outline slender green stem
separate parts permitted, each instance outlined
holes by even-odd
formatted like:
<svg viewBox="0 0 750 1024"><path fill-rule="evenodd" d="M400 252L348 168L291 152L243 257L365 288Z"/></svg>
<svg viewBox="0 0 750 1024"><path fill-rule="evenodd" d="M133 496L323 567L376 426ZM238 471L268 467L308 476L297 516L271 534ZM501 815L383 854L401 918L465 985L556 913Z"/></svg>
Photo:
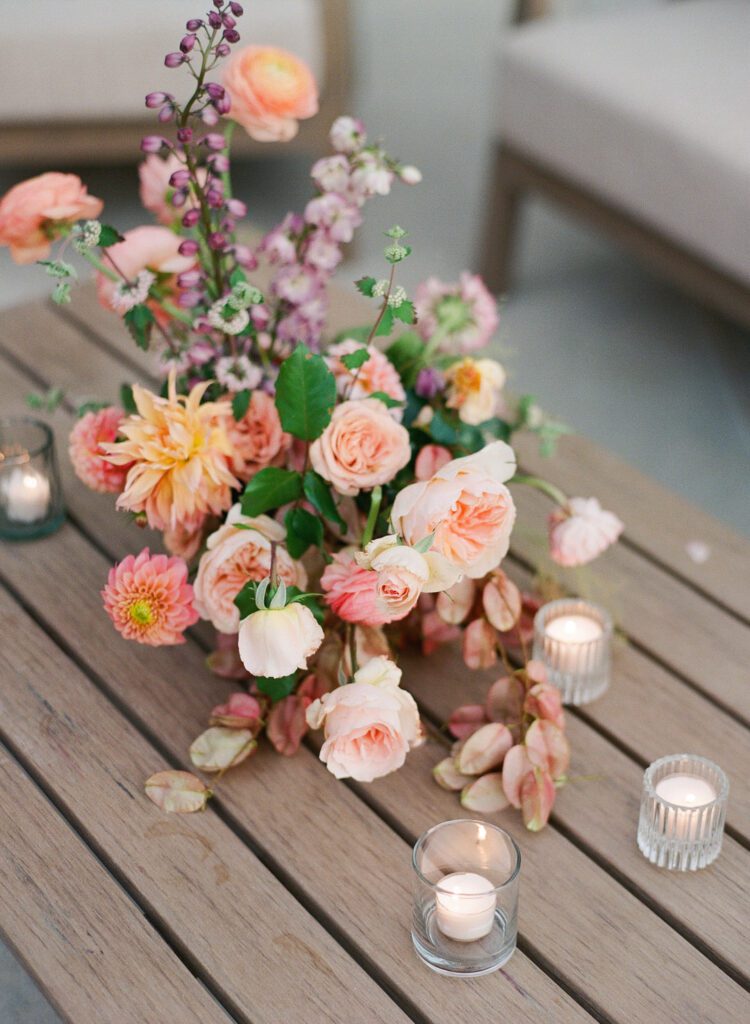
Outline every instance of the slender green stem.
<svg viewBox="0 0 750 1024"><path fill-rule="evenodd" d="M224 133L225 139L225 147L222 154L229 159L233 135L235 128L235 122L231 119L228 123ZM229 169L222 173L221 177L224 189L224 194L227 199L232 198L231 172Z"/></svg>
<svg viewBox="0 0 750 1024"><path fill-rule="evenodd" d="M171 317L180 321L188 325L192 325L192 316L185 310L183 310L176 306L170 301L166 299L155 299L159 304Z"/></svg>
<svg viewBox="0 0 750 1024"><path fill-rule="evenodd" d="M382 487L378 485L371 491L371 504L362 539L362 548L366 547L372 540L382 500Z"/></svg>
<svg viewBox="0 0 750 1024"><path fill-rule="evenodd" d="M347 623L347 636L351 665L351 674L353 678L358 669L357 651L356 642L356 626L351 623Z"/></svg>
<svg viewBox="0 0 750 1024"><path fill-rule="evenodd" d="M427 362L446 338L447 336L446 328L439 326L425 347L423 354L423 362Z"/></svg>
<svg viewBox="0 0 750 1024"><path fill-rule="evenodd" d="M385 312L388 307L388 301L392 290L396 264L392 262L389 278L387 290L378 316L371 330L365 343L365 347L369 347L385 314Z"/></svg>
<svg viewBox="0 0 750 1024"><path fill-rule="evenodd" d="M87 249L81 253L82 257L88 261L91 265L111 281L118 283L124 279L111 266L107 266L95 253Z"/></svg>
<svg viewBox="0 0 750 1024"><path fill-rule="evenodd" d="M564 492L550 482L538 477L521 473L516 473L510 482L525 484L538 490L556 503L564 507L567 505L568 499Z"/></svg>

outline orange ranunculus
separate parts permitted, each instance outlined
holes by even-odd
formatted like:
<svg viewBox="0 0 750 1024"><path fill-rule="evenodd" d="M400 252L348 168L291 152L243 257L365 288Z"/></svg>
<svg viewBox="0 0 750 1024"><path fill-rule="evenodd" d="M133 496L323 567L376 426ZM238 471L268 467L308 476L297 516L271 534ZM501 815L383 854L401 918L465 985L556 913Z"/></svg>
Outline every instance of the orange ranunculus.
<svg viewBox="0 0 750 1024"><path fill-rule="evenodd" d="M226 66L223 75L223 84L230 98L231 106L228 116L242 125L253 139L264 142L289 141L298 133L298 120L313 116L318 111L318 93L314 77L306 64L288 51L274 47L249 46L236 52Z"/></svg>
<svg viewBox="0 0 750 1024"><path fill-rule="evenodd" d="M28 264L47 257L50 252L50 243L57 225L69 225L81 219L98 217L103 207L102 201L88 194L86 188L76 175L48 172L17 184L0 201L0 244L9 246L12 259L19 264Z"/></svg>

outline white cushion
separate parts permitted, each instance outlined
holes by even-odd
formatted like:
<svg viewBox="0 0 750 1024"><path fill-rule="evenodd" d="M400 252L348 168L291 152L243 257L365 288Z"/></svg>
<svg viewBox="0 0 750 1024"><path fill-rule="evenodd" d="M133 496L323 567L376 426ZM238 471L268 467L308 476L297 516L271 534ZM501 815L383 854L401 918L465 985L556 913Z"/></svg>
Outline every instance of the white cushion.
<svg viewBox="0 0 750 1024"><path fill-rule="evenodd" d="M210 7L210 0L196 3L183 0L106 0L101 4L86 0L25 0L3 5L3 45L0 98L0 121L7 123L66 120L139 119L150 116L143 103L146 93L156 90L172 91L179 96L186 96L192 79L184 69L169 70L163 64L165 53L178 50L188 17L203 15ZM245 13L238 23L242 46L249 44L275 44L290 50L308 62L319 83L323 81L325 58L320 3L316 0L247 0Z"/></svg>
<svg viewBox="0 0 750 1024"><path fill-rule="evenodd" d="M750 280L750 4L745 0L685 0L647 9L562 21L541 21L518 29L500 54L501 88L501 138L663 232L742 280Z"/></svg>

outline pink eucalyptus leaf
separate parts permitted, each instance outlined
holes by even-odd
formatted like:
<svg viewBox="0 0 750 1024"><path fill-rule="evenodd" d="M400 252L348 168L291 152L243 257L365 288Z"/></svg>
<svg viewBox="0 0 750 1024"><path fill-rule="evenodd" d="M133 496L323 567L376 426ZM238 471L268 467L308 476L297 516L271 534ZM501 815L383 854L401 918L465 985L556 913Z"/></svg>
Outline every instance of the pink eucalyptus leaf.
<svg viewBox="0 0 750 1024"><path fill-rule="evenodd" d="M560 729L564 729L564 714L560 691L554 686L548 683L537 683L528 692L524 705L526 713L540 719L549 721Z"/></svg>
<svg viewBox="0 0 750 1024"><path fill-rule="evenodd" d="M525 669L525 673L529 682L535 684L548 683L548 672L545 664L541 661L537 659L530 659L526 664Z"/></svg>
<svg viewBox="0 0 750 1024"><path fill-rule="evenodd" d="M274 704L269 715L266 732L269 739L276 751L284 756L293 756L297 751L302 739L308 730L304 712L311 701L306 697L296 693L288 696Z"/></svg>
<svg viewBox="0 0 750 1024"><path fill-rule="evenodd" d="M296 692L298 696L304 698L310 703L320 698L331 689L330 683L327 677L309 673L303 680L298 687Z"/></svg>
<svg viewBox="0 0 750 1024"><path fill-rule="evenodd" d="M503 723L489 723L482 726L465 741L456 761L457 768L461 773L469 775L481 775L502 763L504 757L513 745L513 738L508 728Z"/></svg>
<svg viewBox="0 0 750 1024"><path fill-rule="evenodd" d="M496 645L497 639L495 630L485 618L479 618L471 622L466 628L463 635L463 658L466 665L472 669L486 669L491 667L496 663L497 657Z"/></svg>
<svg viewBox="0 0 750 1024"><path fill-rule="evenodd" d="M534 629L533 623L536 614L543 602L535 595L524 593L522 597L522 602L520 619L511 630L499 634L500 640L505 647L521 654L525 645L529 649L533 643Z"/></svg>
<svg viewBox="0 0 750 1024"><path fill-rule="evenodd" d="M516 736L521 723L525 691L524 683L516 676L506 676L499 679L491 685L486 697L485 712L490 721L500 721L506 723Z"/></svg>
<svg viewBox="0 0 750 1024"><path fill-rule="evenodd" d="M190 772L176 770L167 770L156 773L146 780L145 791L150 800L159 808L170 813L192 813L204 810L211 793L204 783Z"/></svg>
<svg viewBox="0 0 750 1024"><path fill-rule="evenodd" d="M190 748L191 761L197 767L206 772L217 772L241 764L257 747L257 742L249 729L233 729L215 726L205 730L192 744Z"/></svg>
<svg viewBox="0 0 750 1024"><path fill-rule="evenodd" d="M510 805L503 789L501 772L492 772L473 780L462 790L460 800L462 807L471 811L486 814L498 813Z"/></svg>
<svg viewBox="0 0 750 1024"><path fill-rule="evenodd" d="M215 675L228 679L241 680L249 678L249 674L242 663L239 654L237 636L233 634L228 634L217 632L216 649L206 658L206 664Z"/></svg>
<svg viewBox="0 0 750 1024"><path fill-rule="evenodd" d="M520 794L522 814L524 823L529 831L540 831L546 824L554 804L556 792L553 780L546 771L538 769L525 775L522 781Z"/></svg>
<svg viewBox="0 0 750 1024"><path fill-rule="evenodd" d="M235 729L248 728L256 736L261 727L262 709L259 700L254 696L244 692L237 692L230 695L226 703L213 708L209 721L210 726L221 726Z"/></svg>
<svg viewBox="0 0 750 1024"><path fill-rule="evenodd" d="M459 627L445 622L435 610L428 610L422 616L421 621L422 643L422 653L427 657L436 651L439 647L456 640L462 635Z"/></svg>
<svg viewBox="0 0 750 1024"><path fill-rule="evenodd" d="M462 790L471 780L471 776L463 775L456 769L454 757L446 757L433 768L433 776L438 785L443 789L456 792Z"/></svg>
<svg viewBox="0 0 750 1024"><path fill-rule="evenodd" d="M447 590L438 594L436 602L436 610L441 620L448 624L456 625L463 622L467 618L475 600L476 588L475 582L468 577L464 577Z"/></svg>
<svg viewBox="0 0 750 1024"><path fill-rule="evenodd" d="M524 744L517 744L510 749L505 757L502 769L503 789L511 805L517 809L521 807L521 788L524 777L533 770Z"/></svg>
<svg viewBox="0 0 750 1024"><path fill-rule="evenodd" d="M455 739L466 739L488 722L483 705L462 705L453 711L448 721L448 730Z"/></svg>
<svg viewBox="0 0 750 1024"><path fill-rule="evenodd" d="M482 603L486 617L494 628L500 631L506 632L512 629L520 619L522 607L522 600L520 590L501 570L496 570L485 585L482 594Z"/></svg>
<svg viewBox="0 0 750 1024"><path fill-rule="evenodd" d="M570 752L568 742L563 731L552 722L542 719L536 719L526 732L525 741L528 757L534 767L549 773L553 779L561 779L567 771L570 759Z"/></svg>

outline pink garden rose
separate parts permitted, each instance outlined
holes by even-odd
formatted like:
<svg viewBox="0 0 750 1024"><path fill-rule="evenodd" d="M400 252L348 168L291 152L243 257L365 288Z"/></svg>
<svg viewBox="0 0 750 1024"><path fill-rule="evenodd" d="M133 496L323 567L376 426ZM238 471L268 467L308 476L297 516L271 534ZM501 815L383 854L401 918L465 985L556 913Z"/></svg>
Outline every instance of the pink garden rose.
<svg viewBox="0 0 750 1024"><path fill-rule="evenodd" d="M398 533L412 546L433 534L432 550L441 554L469 577L480 578L496 567L507 552L515 515L515 507L510 493L503 483L515 474L515 456L512 449L503 442L497 440L473 455L453 460L440 468L430 479L407 486L397 495L390 518Z"/></svg>
<svg viewBox="0 0 750 1024"><path fill-rule="evenodd" d="M401 671L393 662L385 658L375 658L357 672L352 683L338 688L312 703L307 710L307 721L311 728L324 728L325 738L319 757L337 778L352 778L366 783L393 772L402 766L408 751L420 741L419 713L413 697L399 686Z"/></svg>
<svg viewBox="0 0 750 1024"><path fill-rule="evenodd" d="M291 436L282 430L280 419L273 397L262 391L257 390L252 393L246 414L237 422L233 416L228 422L228 433L230 442L235 452L232 467L235 474L241 481L247 481L259 471L267 466L274 465L284 456L292 441Z"/></svg>
<svg viewBox="0 0 750 1024"><path fill-rule="evenodd" d="M101 493L120 493L124 487L129 465L115 466L105 460L101 444L115 442L120 425L124 418L123 410L113 405L99 410L88 412L75 423L69 438L69 455L74 469L79 479L92 490Z"/></svg>
<svg viewBox="0 0 750 1024"><path fill-rule="evenodd" d="M201 617L210 621L221 633L236 634L240 624L238 609L233 600L247 581L262 581L271 572L271 542L281 545L286 535L283 527L265 515L252 518L243 516L238 504L229 511L226 522L208 538L206 551L201 557L195 582L195 603ZM292 559L283 547L277 546L275 567L280 578L284 583L304 588L308 579L303 566Z"/></svg>
<svg viewBox="0 0 750 1024"><path fill-rule="evenodd" d="M423 481L428 480L434 475L445 465L452 460L452 455L449 449L443 446L435 444L427 444L420 450L415 462L415 476L417 481Z"/></svg>
<svg viewBox="0 0 750 1024"><path fill-rule="evenodd" d="M11 188L0 201L0 246L8 245L12 259L19 264L28 264L49 256L52 238L59 233L59 228L82 219L97 218L103 209L103 201L88 195L86 187L76 175L49 172L24 181Z"/></svg>
<svg viewBox="0 0 750 1024"><path fill-rule="evenodd" d="M343 495L355 496L361 490L370 490L377 485L388 483L410 461L411 451L408 431L391 417L386 406L377 399L363 399L354 401L346 401L335 408L330 422L321 436L310 447L310 457L313 468Z"/></svg>
<svg viewBox="0 0 750 1024"><path fill-rule="evenodd" d="M337 616L345 621L368 626L380 626L391 620L389 614L379 603L377 591L378 574L369 568L362 568L355 562L353 550L344 550L333 555L333 560L325 569L321 578L321 589L324 593L326 602Z"/></svg>
<svg viewBox="0 0 750 1024"><path fill-rule="evenodd" d="M366 398L376 392L381 392L399 402L405 402L406 395L399 375L394 366L386 356L372 345L367 348L369 359L355 370L349 370L342 361L342 357L358 351L365 346L353 339L345 339L327 349L326 362L336 378L338 392L341 396L353 399ZM403 412L402 408L394 407L389 410L393 417L400 422Z"/></svg>
<svg viewBox="0 0 750 1024"><path fill-rule="evenodd" d="M274 47L249 46L236 52L225 66L222 81L231 102L229 117L243 126L254 140L264 142L289 141L298 133L298 120L312 117L318 111L318 93L314 77L306 64L288 51Z"/></svg>
<svg viewBox="0 0 750 1024"><path fill-rule="evenodd" d="M139 166L138 171L140 184L139 195L144 208L153 213L159 223L165 225L170 225L189 208L197 207L197 201L189 191L187 202L179 210L169 202L168 195L173 189L168 182L172 174L185 168L184 164L173 151L164 159L156 154L150 154ZM202 186L207 178L206 168L199 168L198 179Z"/></svg>
<svg viewBox="0 0 750 1024"><path fill-rule="evenodd" d="M193 605L193 588L187 581L187 567L183 559L161 555L151 555L146 547L136 556L130 555L110 570L107 583L102 592L105 609L116 628L125 638L152 646L173 645L185 642L184 630L198 620L198 613Z"/></svg>
<svg viewBox="0 0 750 1024"><path fill-rule="evenodd" d="M596 498L573 497L569 499L566 508L558 508L549 515L549 537L551 558L561 566L572 567L585 564L593 560L617 540L625 526L615 514L602 509Z"/></svg>
<svg viewBox="0 0 750 1024"><path fill-rule="evenodd" d="M497 304L480 277L463 272L458 283L446 284L433 276L418 286L415 295L415 304L418 320L418 329L423 338L429 341L438 330L445 331L446 341L444 346L464 352L469 352L483 347L487 344L498 325Z"/></svg>
<svg viewBox="0 0 750 1024"><path fill-rule="evenodd" d="M176 275L191 269L194 264L194 258L182 256L178 250L181 243L180 237L165 227L148 225L135 228L125 233L124 240L110 247L107 251L116 264L120 272L133 281L142 270L149 270L155 273ZM113 311L118 311L114 301L118 284L98 272L96 278L97 297L102 306ZM162 321L165 315L160 307L154 307L153 311Z"/></svg>

